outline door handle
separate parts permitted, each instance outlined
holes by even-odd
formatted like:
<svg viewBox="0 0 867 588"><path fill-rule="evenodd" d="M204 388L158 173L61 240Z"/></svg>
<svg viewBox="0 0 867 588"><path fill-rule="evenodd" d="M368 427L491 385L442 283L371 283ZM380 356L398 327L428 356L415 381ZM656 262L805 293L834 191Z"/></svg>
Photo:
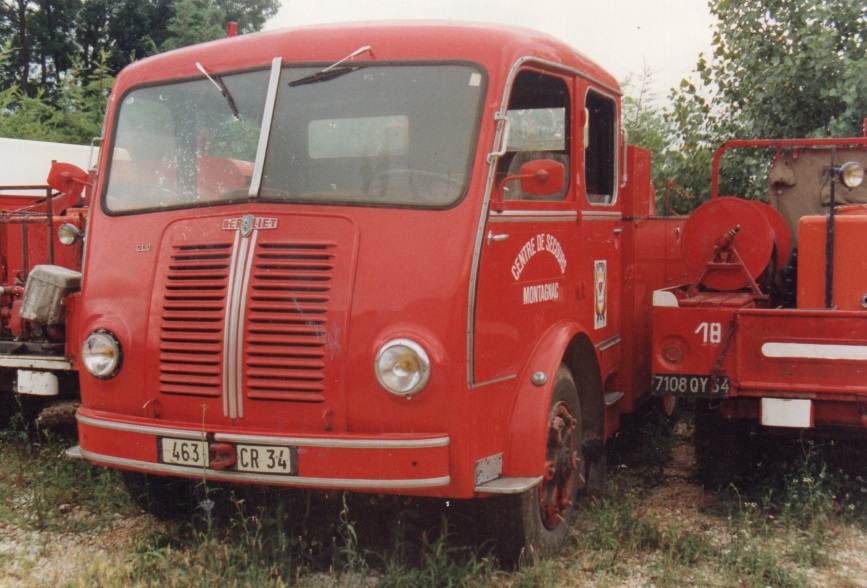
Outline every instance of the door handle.
<svg viewBox="0 0 867 588"><path fill-rule="evenodd" d="M490 245L495 242L503 242L509 238L509 234L495 234L490 230L487 235L486 244Z"/></svg>

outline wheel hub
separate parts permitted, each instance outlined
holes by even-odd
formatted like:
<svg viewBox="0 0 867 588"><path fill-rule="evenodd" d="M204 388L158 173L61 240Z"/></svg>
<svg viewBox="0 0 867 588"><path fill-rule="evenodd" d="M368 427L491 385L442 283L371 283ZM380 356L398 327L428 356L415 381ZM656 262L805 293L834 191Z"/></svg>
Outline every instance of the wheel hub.
<svg viewBox="0 0 867 588"><path fill-rule="evenodd" d="M542 522L549 529L555 528L565 520L565 511L572 507L576 480L583 484L583 460L579 451L576 435L577 421L573 418L568 406L564 403L558 403L552 411L548 426L548 435L544 475L540 491L540 509Z"/></svg>

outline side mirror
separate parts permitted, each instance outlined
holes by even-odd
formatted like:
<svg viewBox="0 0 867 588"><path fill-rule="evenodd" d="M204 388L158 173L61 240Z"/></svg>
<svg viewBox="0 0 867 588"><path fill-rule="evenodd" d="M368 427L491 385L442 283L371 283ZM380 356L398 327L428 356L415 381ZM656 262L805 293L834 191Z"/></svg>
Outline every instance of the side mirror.
<svg viewBox="0 0 867 588"><path fill-rule="evenodd" d="M56 191L74 198L79 198L86 184L88 184L88 173L72 164L59 162L54 162L49 172L47 183L50 187Z"/></svg>
<svg viewBox="0 0 867 588"><path fill-rule="evenodd" d="M565 169L563 164L549 159L541 159L528 162L521 166L521 188L525 193L537 196L547 196L562 191L565 184Z"/></svg>
<svg viewBox="0 0 867 588"><path fill-rule="evenodd" d="M562 191L565 185L565 168L562 163L549 159L538 159L527 162L521 166L519 175L509 176L504 179L500 186L501 193L506 183L516 180L521 180L521 190L527 195L540 197L549 196Z"/></svg>

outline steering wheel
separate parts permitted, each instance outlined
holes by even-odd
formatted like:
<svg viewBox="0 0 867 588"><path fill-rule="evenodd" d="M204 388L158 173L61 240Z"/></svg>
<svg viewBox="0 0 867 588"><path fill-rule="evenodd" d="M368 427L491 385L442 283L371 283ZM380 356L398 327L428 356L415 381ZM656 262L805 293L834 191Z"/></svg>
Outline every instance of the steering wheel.
<svg viewBox="0 0 867 588"><path fill-rule="evenodd" d="M371 182L371 186L380 185L380 193L383 197L392 190L387 189L392 182L405 182L405 186L410 192L414 200L424 202L447 202L451 194L461 189L463 185L463 181L446 174L431 171L405 168L389 169L376 173ZM393 190L399 190L404 187L399 184Z"/></svg>

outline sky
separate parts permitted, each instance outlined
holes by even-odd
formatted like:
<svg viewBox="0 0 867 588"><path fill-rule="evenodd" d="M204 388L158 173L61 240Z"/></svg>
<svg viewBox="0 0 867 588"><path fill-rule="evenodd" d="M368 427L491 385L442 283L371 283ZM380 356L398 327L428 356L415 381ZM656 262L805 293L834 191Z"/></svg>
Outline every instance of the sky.
<svg viewBox="0 0 867 588"><path fill-rule="evenodd" d="M601 65L622 82L630 75L639 77L646 66L652 73L652 91L660 98L665 98L670 88L675 86L693 71L701 53L710 54L713 22L705 0L321 0L282 0L282 5L277 15L266 24L267 29L333 22L406 19L429 19L491 22L527 26L550 34L566 42Z"/></svg>

